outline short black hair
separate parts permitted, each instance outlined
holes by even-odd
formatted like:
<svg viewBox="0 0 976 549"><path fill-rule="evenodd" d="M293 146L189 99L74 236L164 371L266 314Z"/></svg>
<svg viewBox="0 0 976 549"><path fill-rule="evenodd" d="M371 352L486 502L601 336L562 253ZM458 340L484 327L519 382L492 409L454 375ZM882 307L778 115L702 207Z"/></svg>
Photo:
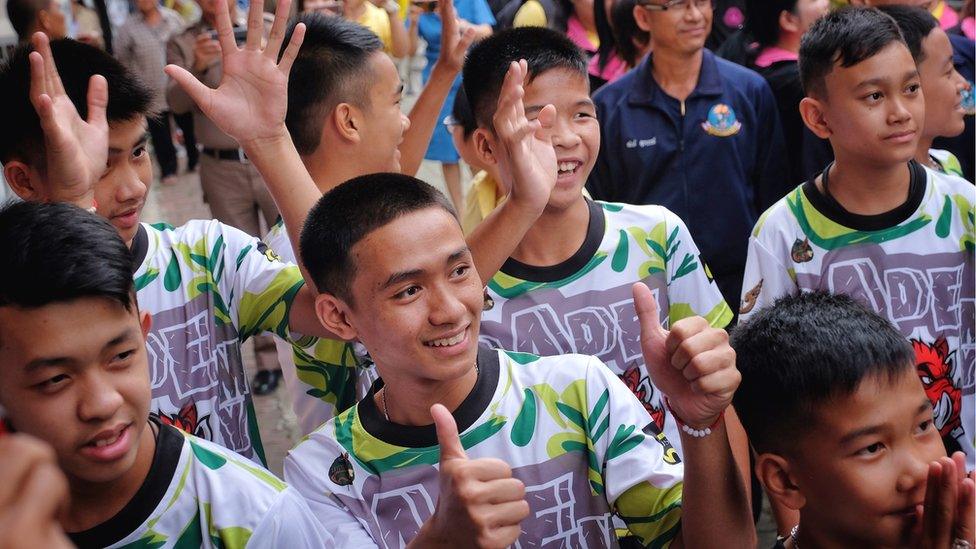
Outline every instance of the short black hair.
<svg viewBox="0 0 976 549"><path fill-rule="evenodd" d="M11 25L21 41L28 39L28 35L37 18L40 11L47 10L54 0L7 0L6 9Z"/></svg>
<svg viewBox="0 0 976 549"><path fill-rule="evenodd" d="M469 138L478 127L478 125L463 86L458 89L452 106L451 115L455 122L462 128L465 140Z"/></svg>
<svg viewBox="0 0 976 549"><path fill-rule="evenodd" d="M372 31L357 23L344 18L313 12L303 14L289 26L283 45L288 45L297 23L304 23L306 27L304 39L289 76L286 125L299 153L305 155L311 154L318 148L324 120L338 104L345 102L361 106L369 105L369 83L372 72L368 60L371 55L382 50L382 42Z"/></svg>
<svg viewBox="0 0 976 549"><path fill-rule="evenodd" d="M781 31L779 20L782 12L796 13L797 0L746 0L746 12L748 16L746 23L746 28L754 40L762 47L768 47L773 46L778 42Z"/></svg>
<svg viewBox="0 0 976 549"><path fill-rule="evenodd" d="M133 276L133 257L117 231L106 219L67 203L14 202L0 208L0 239L11 244L5 254L5 268L0 271L0 306L34 308L89 297L104 298L115 302L130 311L136 306Z"/></svg>
<svg viewBox="0 0 976 549"><path fill-rule="evenodd" d="M430 207L442 208L456 218L456 213L449 200L437 189L413 177L397 173L376 173L353 178L326 193L310 211L301 232L300 251L303 262L318 291L334 295L352 303L350 288L356 269L351 253L353 246L371 232L388 224L401 216Z"/></svg>
<svg viewBox="0 0 976 549"><path fill-rule="evenodd" d="M827 14L815 22L802 37L799 55L799 72L805 93L809 96L827 97L825 79L837 62L842 67L851 67L875 55L893 42L904 43L904 39L893 19L875 8L847 6Z"/></svg>
<svg viewBox="0 0 976 549"><path fill-rule="evenodd" d="M938 20L928 11L919 7L903 5L887 5L877 7L882 12L891 17L896 23L917 65L924 61L925 58L921 42L938 26Z"/></svg>
<svg viewBox="0 0 976 549"><path fill-rule="evenodd" d="M848 296L816 291L782 298L737 326L732 332L731 344L735 351L742 381L733 398L734 407L753 445L758 452L789 453L793 448L792 443L813 419L818 407L834 399L853 394L864 379L875 377L890 380L908 370L914 371L915 360L912 345L886 320Z"/></svg>
<svg viewBox="0 0 976 549"><path fill-rule="evenodd" d="M90 78L96 74L104 75L108 86L108 102L106 116L110 124L132 120L139 116L151 116L153 92L138 78L110 55L101 49L69 39L51 41L52 53L65 90L81 117L87 119L87 94ZM6 64L0 67L0 106L4 129L0 134L0 163L16 158L40 168L44 166L44 139L38 116L29 99L30 79L29 54L34 48L26 43L16 49Z"/></svg>
<svg viewBox="0 0 976 549"><path fill-rule="evenodd" d="M469 103L480 127L490 128L503 81L511 63L523 59L527 61L529 81L543 73L553 69L563 69L575 72L588 80L586 57L581 50L563 34L543 27L522 27L505 30L486 38L473 46L465 62L463 70L463 83Z"/></svg>

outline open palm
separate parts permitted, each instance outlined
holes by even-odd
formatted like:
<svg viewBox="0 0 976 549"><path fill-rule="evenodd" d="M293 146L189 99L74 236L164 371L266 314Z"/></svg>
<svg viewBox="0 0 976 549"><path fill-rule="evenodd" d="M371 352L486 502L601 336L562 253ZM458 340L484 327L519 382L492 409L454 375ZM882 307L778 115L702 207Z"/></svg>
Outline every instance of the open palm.
<svg viewBox="0 0 976 549"><path fill-rule="evenodd" d="M31 102L38 114L44 135L47 175L45 199L73 203L85 208L92 207L94 199L94 186L104 171L108 153L108 125L106 120L107 94L107 83L103 76L95 75L90 79L87 97L88 120L82 119L70 97L66 93L56 67L48 37L40 32L33 34L32 40L35 50L29 57L31 78L29 95Z"/></svg>
<svg viewBox="0 0 976 549"><path fill-rule="evenodd" d="M222 78L216 90L209 88L183 68L173 65L166 66L166 72L180 84L207 117L225 133L241 143L279 137L286 133L284 123L287 110L287 95L288 75L304 36L304 24L297 25L279 63L277 59L284 37L290 0L284 0L278 3L275 19L266 45L262 47L264 27L261 2L252 2L249 9L247 39L243 48L236 45L225 0L217 0L217 32L222 54Z"/></svg>
<svg viewBox="0 0 976 549"><path fill-rule="evenodd" d="M526 61L522 60L511 65L503 83L493 124L494 130L499 139L501 149L497 157L502 176L507 178L512 185L512 193L532 204L546 204L557 179L557 160L551 137L551 127L556 114L553 105L546 105L535 120L527 120L523 103L524 83L528 73Z"/></svg>

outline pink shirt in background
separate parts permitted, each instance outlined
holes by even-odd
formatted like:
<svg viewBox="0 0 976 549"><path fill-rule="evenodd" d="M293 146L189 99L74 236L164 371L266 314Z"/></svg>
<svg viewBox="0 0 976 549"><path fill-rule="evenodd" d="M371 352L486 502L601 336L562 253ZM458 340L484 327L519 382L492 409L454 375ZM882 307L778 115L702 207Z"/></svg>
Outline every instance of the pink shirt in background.
<svg viewBox="0 0 976 549"><path fill-rule="evenodd" d="M966 17L961 23L961 29L964 35L971 40L976 40L976 19L970 17Z"/></svg>
<svg viewBox="0 0 976 549"><path fill-rule="evenodd" d="M589 63L588 70L589 74L600 78L610 83L618 79L626 73L629 69L623 60L613 53L601 73L600 66L599 54L593 56Z"/></svg>
<svg viewBox="0 0 976 549"><path fill-rule="evenodd" d="M932 10L932 14L938 19L940 27L944 30L950 29L959 23L959 18L957 13L950 7L946 4L945 0L939 0Z"/></svg>
<svg viewBox="0 0 976 549"><path fill-rule="evenodd" d="M589 52L595 52L598 48L598 43L595 43L576 15L572 14L567 21L567 37L575 44L583 50Z"/></svg>
<svg viewBox="0 0 976 549"><path fill-rule="evenodd" d="M760 52L755 61L755 65L761 68L765 68L782 61L798 61L798 54L794 52L773 46L764 49Z"/></svg>

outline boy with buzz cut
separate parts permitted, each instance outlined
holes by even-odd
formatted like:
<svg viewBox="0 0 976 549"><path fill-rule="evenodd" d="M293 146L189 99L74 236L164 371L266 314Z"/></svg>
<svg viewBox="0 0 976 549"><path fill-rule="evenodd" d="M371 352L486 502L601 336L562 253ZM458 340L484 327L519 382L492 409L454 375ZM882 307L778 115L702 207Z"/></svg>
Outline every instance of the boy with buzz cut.
<svg viewBox="0 0 976 549"><path fill-rule="evenodd" d="M683 462L626 386L594 357L567 355L547 357L493 349L477 344L484 290L449 199L425 183L401 174L375 174L356 178L327 193L309 215L302 233L301 252L317 288L320 320L336 333L363 342L381 376L362 401L319 428L292 450L285 461L285 478L304 494L316 516L329 527L339 545L396 547L519 546L611 547L617 544L612 517L620 516L645 546L665 546L680 539L686 547L753 547L755 542L747 496L735 469L722 417L739 378L724 333L697 316L674 323L670 332L661 327L652 293L643 283L634 286L643 351L656 382L667 394L672 411L685 422ZM514 112L521 103L517 85L526 70L514 64L500 112ZM495 124L506 135L527 135L528 121L504 115Z"/></svg>
<svg viewBox="0 0 976 549"><path fill-rule="evenodd" d="M965 451L969 470L974 467L974 366L976 362L976 282L973 207L976 202L974 187L962 179L930 170L914 160L925 117L925 104L918 70L893 18L873 8L842 8L817 21L802 38L799 67L806 95L799 106L805 123L816 135L830 140L836 159L818 176L796 188L764 213L751 234L740 317L743 321L778 297L816 289L850 295L892 322L916 349L918 373L935 408L935 423L948 449Z"/></svg>
<svg viewBox="0 0 976 549"><path fill-rule="evenodd" d="M70 204L23 202L0 209L0 238L19 244L5 256L6 266L0 276L0 400L12 428L50 444L67 479L69 496L59 520L71 541L79 547L323 547L333 539L311 513L302 496L259 466L227 449L178 430L149 414L152 396L147 340L152 321L149 313L139 310L132 273L133 256L109 222Z"/></svg>
<svg viewBox="0 0 976 549"><path fill-rule="evenodd" d="M937 137L956 137L964 131L966 112L962 105L962 94L969 86L953 65L953 50L947 34L939 27L937 19L928 11L919 7L899 5L879 6L880 11L892 17L897 24L916 63L923 91L925 108L924 126L921 131L915 157L916 161L935 171L964 177L959 159L951 151L932 148L933 142Z"/></svg>
<svg viewBox="0 0 976 549"><path fill-rule="evenodd" d="M282 261L261 241L215 220L192 220L181 226L143 223L140 216L153 180L152 161L148 152L147 116L151 116L151 92L116 60L97 48L69 40L49 41L38 33L33 51L26 46L14 53L9 63L0 68L0 99L7 128L0 137L0 157L8 184L26 201L63 201L90 208L109 220L132 251L135 285L141 308L154 318L147 340L153 395L152 411L164 422L233 450L261 464L265 458L241 353L244 340L265 331L287 336L294 325L303 333L326 334L314 317L312 289L305 287L298 267Z"/></svg>
<svg viewBox="0 0 976 549"><path fill-rule="evenodd" d="M818 291L783 297L738 325L731 338L743 379L733 399L757 455L755 468L771 501L799 511L800 523L775 544L777 548L878 547L963 548L974 545L974 473L965 474L965 457L960 451L948 459L926 391L916 375L914 347L888 322L849 297Z"/></svg>
<svg viewBox="0 0 976 549"><path fill-rule="evenodd" d="M600 127L589 91L586 60L581 50L566 37L550 29L527 27L500 32L474 45L464 66L465 90L478 125L472 139L484 165L498 165L499 141L491 120L509 64L525 58L530 76L522 103L529 118L554 117L552 140L558 164L558 180L545 208L510 257L488 283L481 327L482 342L496 347L545 356L572 353L595 355L633 391L655 423L680 450L679 428L666 407L662 393L652 384L640 350L639 329L630 288L637 281L650 287L660 305L660 322L667 327L686 317L703 316L712 327L724 328L734 316L708 271L685 224L669 210L657 205L638 206L589 200L582 191L600 150Z"/></svg>

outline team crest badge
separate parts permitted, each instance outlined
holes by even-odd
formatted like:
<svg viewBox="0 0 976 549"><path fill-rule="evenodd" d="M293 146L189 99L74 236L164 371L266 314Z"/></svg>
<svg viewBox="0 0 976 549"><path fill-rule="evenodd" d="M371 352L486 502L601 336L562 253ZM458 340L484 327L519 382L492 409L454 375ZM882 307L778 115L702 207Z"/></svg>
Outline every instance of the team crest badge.
<svg viewBox="0 0 976 549"><path fill-rule="evenodd" d="M354 472L348 453L343 453L337 457L330 467L328 473L329 479L334 483L340 486L346 486L352 484L354 477Z"/></svg>
<svg viewBox="0 0 976 549"><path fill-rule="evenodd" d="M809 242L808 238L801 239L797 238L794 242L791 248L791 257L794 262L799 263L810 262L814 256L814 252Z"/></svg>
<svg viewBox="0 0 976 549"><path fill-rule="evenodd" d="M708 113L706 121L702 123L702 127L708 134L719 137L727 137L737 134L741 128L741 124L737 119L733 109L729 106L723 103L717 103L711 107Z"/></svg>

